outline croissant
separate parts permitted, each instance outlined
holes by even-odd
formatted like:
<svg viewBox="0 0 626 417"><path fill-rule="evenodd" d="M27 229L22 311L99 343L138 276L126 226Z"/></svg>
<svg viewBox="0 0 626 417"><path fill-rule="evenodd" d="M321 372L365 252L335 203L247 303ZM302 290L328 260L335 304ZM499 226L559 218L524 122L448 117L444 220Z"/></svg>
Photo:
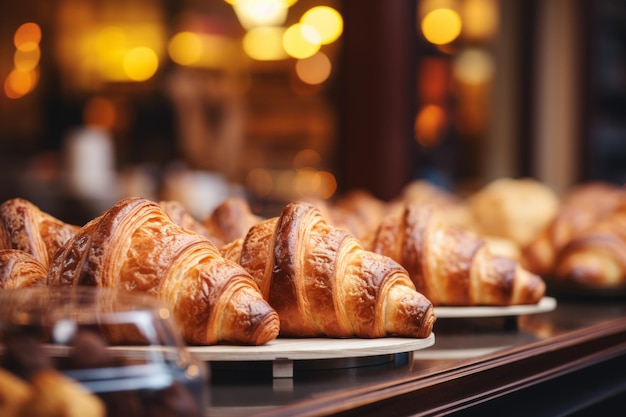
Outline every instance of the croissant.
<svg viewBox="0 0 626 417"><path fill-rule="evenodd" d="M176 200L163 200L158 203L161 207L174 223L187 229L200 234L208 238L218 247L222 246L224 242L222 242L221 238L210 232L208 228L189 213L184 205L180 202Z"/></svg>
<svg viewBox="0 0 626 417"><path fill-rule="evenodd" d="M450 227L437 214L436 208L432 206L407 203L403 210L396 210L383 219L375 237L373 251L391 257L406 268L418 291L431 300L434 305L448 305L455 306L532 304L536 303L543 297L546 287L545 282L539 277L525 270L515 261L509 258L493 255L485 241L479 235L461 228Z"/></svg>
<svg viewBox="0 0 626 417"><path fill-rule="evenodd" d="M41 210L34 204L22 198L15 198L4 201L0 207L0 249L18 249L30 254L47 268L51 259L60 247L79 230L79 226L66 223Z"/></svg>
<svg viewBox="0 0 626 417"><path fill-rule="evenodd" d="M0 249L0 288L5 289L11 289L34 286L46 286L47 269L36 259L31 255L23 251L15 249Z"/></svg>
<svg viewBox="0 0 626 417"><path fill-rule="evenodd" d="M570 280L581 285L599 287L612 287L626 284L626 207L623 207L579 234L565 245L558 254L553 279L558 280Z"/></svg>
<svg viewBox="0 0 626 417"><path fill-rule="evenodd" d="M139 198L127 198L120 201L101 215L88 223L60 250L52 261L47 279L47 285L86 285L144 292L155 296L170 305L187 343L211 345L221 343L262 345L278 336L279 324L278 315L261 296L258 287L247 272L239 265L222 257L216 247L207 238L173 223L157 203Z"/></svg>
<svg viewBox="0 0 626 417"><path fill-rule="evenodd" d="M251 227L264 219L264 218L253 213L248 202L244 198L238 197L228 197L218 205L202 223L209 231L213 235L218 237L223 243L227 243L239 238L244 237Z"/></svg>
<svg viewBox="0 0 626 417"><path fill-rule="evenodd" d="M589 182L573 187L563 198L554 219L543 229L535 239L522 249L522 260L524 267L537 274L544 276L549 276L553 274L559 254L565 245L589 228L621 207L626 206L626 192L622 189L613 185L599 182Z"/></svg>
<svg viewBox="0 0 626 417"><path fill-rule="evenodd" d="M389 258L363 249L359 241L344 229L330 225L313 205L302 202L291 202L285 206L280 216L267 219L252 227L245 237L232 242L224 247L224 253L240 263L252 276L264 297L278 313L281 321L280 335L288 337L354 337L371 338L393 336L425 338L431 333L435 317L432 303L416 290L404 268Z"/></svg>

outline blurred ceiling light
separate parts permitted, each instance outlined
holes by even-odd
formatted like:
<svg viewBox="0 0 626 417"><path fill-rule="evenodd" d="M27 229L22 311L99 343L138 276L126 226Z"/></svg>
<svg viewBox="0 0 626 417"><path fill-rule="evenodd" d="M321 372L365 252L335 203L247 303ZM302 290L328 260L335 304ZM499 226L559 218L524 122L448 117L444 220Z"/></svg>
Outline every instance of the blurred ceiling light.
<svg viewBox="0 0 626 417"><path fill-rule="evenodd" d="M337 182L335 177L332 173L325 171L319 171L315 174L318 178L319 188L317 191L318 196L324 199L328 199L333 196L337 189Z"/></svg>
<svg viewBox="0 0 626 417"><path fill-rule="evenodd" d="M174 35L170 41L168 47L168 52L171 59L179 65L192 65L198 62L202 54L202 43L200 37L195 33L186 31L184 32L180 32Z"/></svg>
<svg viewBox="0 0 626 417"><path fill-rule="evenodd" d="M319 51L321 44L321 37L315 28L300 23L296 23L285 30L283 37L283 45L288 55L294 58L301 59L307 58L312 56Z"/></svg>
<svg viewBox="0 0 626 417"><path fill-rule="evenodd" d="M243 48L245 53L251 58L262 61L272 61L284 59L288 57L282 42L284 32L284 28L280 27L257 27L246 32L243 39Z"/></svg>
<svg viewBox="0 0 626 417"><path fill-rule="evenodd" d="M445 111L442 107L435 105L426 105L420 109L415 119L415 138L419 144L425 147L432 147L439 143L443 138L443 136L447 122L447 116Z"/></svg>
<svg viewBox="0 0 626 417"><path fill-rule="evenodd" d="M27 51L32 50L38 47L41 40L41 30L38 24L31 22L27 22L18 27L14 35L14 44L17 49L23 51Z"/></svg>
<svg viewBox="0 0 626 417"><path fill-rule="evenodd" d="M304 13L300 20L300 23L314 27L317 30L321 37L320 44L330 44L339 38L343 31L343 20L341 14L336 10L328 6L316 6Z"/></svg>
<svg viewBox="0 0 626 417"><path fill-rule="evenodd" d="M465 50L458 54L453 63L453 73L456 79L463 83L471 85L480 85L492 79L495 69L495 65L492 57L487 51L475 48Z"/></svg>
<svg viewBox="0 0 626 417"><path fill-rule="evenodd" d="M424 37L430 42L436 45L444 45L452 42L460 35L462 27L462 22L458 13L452 9L444 8L438 8L427 13L423 18L421 22L421 27Z"/></svg>
<svg viewBox="0 0 626 417"><path fill-rule="evenodd" d="M242 26L247 30L260 26L279 26L283 25L286 19L289 6L287 0L230 0L236 15Z"/></svg>
<svg viewBox="0 0 626 417"><path fill-rule="evenodd" d="M327 55L320 51L317 52L317 53L310 57L298 60L295 65L295 71L300 80L307 84L314 85L321 84L329 78L332 66L331 62Z"/></svg>
<svg viewBox="0 0 626 417"><path fill-rule="evenodd" d="M34 89L38 81L38 76L37 72L32 70L28 71L25 71L17 69L13 69L8 75L4 84L4 92L8 98L17 99L27 94Z"/></svg>
<svg viewBox="0 0 626 417"><path fill-rule="evenodd" d="M124 72L128 78L134 81L144 81L150 79L157 71L159 64L158 56L151 48L145 47L138 47L130 50L124 56L123 64Z"/></svg>
<svg viewBox="0 0 626 417"><path fill-rule="evenodd" d="M461 7L461 13L463 17L463 36L471 40L487 40L494 36L499 27L498 2L495 0L465 0Z"/></svg>
<svg viewBox="0 0 626 417"><path fill-rule="evenodd" d="M215 34L199 33L184 31L176 34L172 37L168 45L168 52L171 59L175 62L180 65L210 68L221 68L229 66L237 66L242 64L242 60L241 47L238 41L225 36Z"/></svg>
<svg viewBox="0 0 626 417"><path fill-rule="evenodd" d="M34 69L38 66L40 59L41 52L38 45L33 49L26 50L22 49L16 49L14 56L14 67L18 69L26 71Z"/></svg>

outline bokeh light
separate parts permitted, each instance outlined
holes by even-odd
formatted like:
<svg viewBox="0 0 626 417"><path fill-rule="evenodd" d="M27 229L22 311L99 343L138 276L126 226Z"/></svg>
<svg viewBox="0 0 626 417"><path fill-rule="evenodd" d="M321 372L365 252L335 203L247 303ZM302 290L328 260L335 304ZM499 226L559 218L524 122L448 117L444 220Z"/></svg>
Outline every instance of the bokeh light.
<svg viewBox="0 0 626 417"><path fill-rule="evenodd" d="M123 66L126 76L130 79L136 81L144 81L151 78L157 71L159 64L158 57L155 51L147 47L137 47L130 50L124 55Z"/></svg>
<svg viewBox="0 0 626 417"><path fill-rule="evenodd" d="M430 147L434 146L440 142L445 131L448 119L445 110L440 106L431 104L421 108L416 117L415 122L415 137L418 143L425 147Z"/></svg>
<svg viewBox="0 0 626 417"><path fill-rule="evenodd" d="M170 41L168 47L168 52L171 59L178 64L183 65L192 65L198 62L202 54L202 43L200 38L196 33L184 31L186 32L180 32L174 35Z"/></svg>
<svg viewBox="0 0 626 417"><path fill-rule="evenodd" d="M39 25L33 22L28 22L19 26L14 35L14 44L17 49L23 51L28 51L39 47L39 44L41 40L41 30Z"/></svg>
<svg viewBox="0 0 626 417"><path fill-rule="evenodd" d="M320 36L320 44L329 44L337 40L341 35L343 31L343 19L340 13L336 10L328 6L316 6L304 13L300 20L302 24L308 25L316 29Z"/></svg>
<svg viewBox="0 0 626 417"><path fill-rule="evenodd" d="M460 52L453 62L453 73L456 79L461 82L466 84L475 85L483 84L491 80L495 71L495 64L491 55L482 49L472 48Z"/></svg>
<svg viewBox="0 0 626 417"><path fill-rule="evenodd" d="M424 16L421 23L422 32L425 38L430 42L436 45L444 45L452 42L460 35L462 28L462 22L458 13L452 9L440 8L431 11Z"/></svg>
<svg viewBox="0 0 626 417"><path fill-rule="evenodd" d="M262 61L268 61L279 60L287 58L287 54L283 46L283 40L284 28L280 27L258 27L250 30L244 35L243 42L243 48L245 53L251 58Z"/></svg>
<svg viewBox="0 0 626 417"><path fill-rule="evenodd" d="M325 53L320 51L310 57L306 58L297 61L295 67L296 74L300 80L307 84L314 85L321 84L329 78L332 67L331 61Z"/></svg>
<svg viewBox="0 0 626 417"><path fill-rule="evenodd" d="M316 29L310 26L299 23L296 23L285 30L283 37L283 45L288 55L298 59L302 59L310 57L319 51L321 44L321 38Z"/></svg>

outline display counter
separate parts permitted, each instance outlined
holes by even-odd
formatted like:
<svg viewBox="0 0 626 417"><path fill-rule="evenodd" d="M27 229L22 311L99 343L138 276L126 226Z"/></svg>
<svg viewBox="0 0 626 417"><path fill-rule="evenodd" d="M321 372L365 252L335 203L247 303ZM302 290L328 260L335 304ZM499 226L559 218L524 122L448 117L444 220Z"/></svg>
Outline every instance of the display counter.
<svg viewBox="0 0 626 417"><path fill-rule="evenodd" d="M517 315L481 315L477 317L439 317L434 327L435 343L417 351L363 357L293 361L293 374L287 377L277 377L273 361L211 361L209 416L322 416L331 415L352 416L383 415L387 416L482 413L511 416L566 415L583 412L595 415L607 415L617 407L626 406L626 298L620 295L588 298L555 296L556 307L550 310Z"/></svg>

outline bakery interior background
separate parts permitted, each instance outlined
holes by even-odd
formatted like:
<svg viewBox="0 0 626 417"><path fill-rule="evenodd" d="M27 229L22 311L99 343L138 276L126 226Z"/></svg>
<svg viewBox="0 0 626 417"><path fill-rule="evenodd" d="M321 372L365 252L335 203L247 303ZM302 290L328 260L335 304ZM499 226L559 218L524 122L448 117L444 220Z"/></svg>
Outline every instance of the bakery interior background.
<svg viewBox="0 0 626 417"><path fill-rule="evenodd" d="M626 184L626 3L616 0L535 0L520 2L501 0L327 0L26 0L0 3L0 200L22 196L59 218L76 223L87 221L125 195L181 200L196 217L203 218L225 195L246 194L260 213L270 213L285 202L304 196L330 198L352 188L365 188L382 199L392 199L409 180L421 178L463 195L497 177L533 176L561 192L577 181L594 180Z"/></svg>

